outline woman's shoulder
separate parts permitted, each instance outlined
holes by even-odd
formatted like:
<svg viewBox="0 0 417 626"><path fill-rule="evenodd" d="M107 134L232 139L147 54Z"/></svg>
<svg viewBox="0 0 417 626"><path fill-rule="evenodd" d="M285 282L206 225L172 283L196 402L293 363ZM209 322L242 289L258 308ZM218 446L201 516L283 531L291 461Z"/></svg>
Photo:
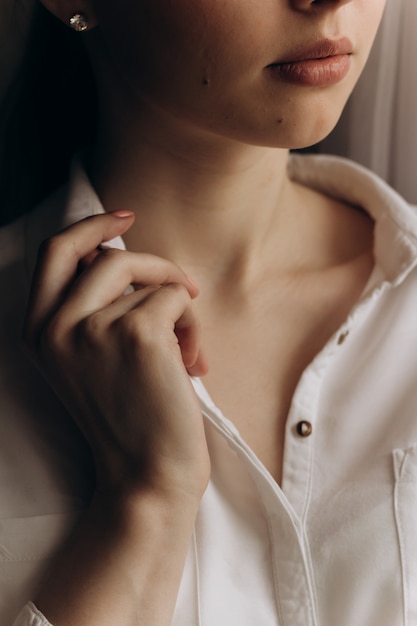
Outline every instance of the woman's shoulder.
<svg viewBox="0 0 417 626"><path fill-rule="evenodd" d="M385 280L395 286L403 282L408 275L417 275L417 207L411 204L376 174L363 166L345 158L328 155L302 155L296 154L291 156L288 167L288 172L291 179L349 208L360 209L373 221L373 253L375 264L381 270ZM337 214L342 218L342 211Z"/></svg>
<svg viewBox="0 0 417 626"><path fill-rule="evenodd" d="M345 204L365 211L374 222L376 243L380 238L382 247L390 246L390 239L394 240L399 238L403 241L408 240L410 248L415 248L417 244L417 207L411 204L386 182L375 173L363 166L346 158L330 155L302 155L296 154L291 156L288 167L288 173L291 179L322 194Z"/></svg>
<svg viewBox="0 0 417 626"><path fill-rule="evenodd" d="M290 178L311 188L355 206L360 206L376 219L385 214L395 217L409 216L413 223L409 226L417 227L417 207L408 202L384 180L374 172L359 163L343 157L325 154L292 154L289 160L288 171Z"/></svg>

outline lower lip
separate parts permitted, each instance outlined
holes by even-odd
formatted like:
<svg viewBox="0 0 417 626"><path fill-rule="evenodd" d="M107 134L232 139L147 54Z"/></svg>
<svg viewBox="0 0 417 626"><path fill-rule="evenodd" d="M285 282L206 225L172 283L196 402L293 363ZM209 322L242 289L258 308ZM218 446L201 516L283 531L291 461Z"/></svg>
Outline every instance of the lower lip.
<svg viewBox="0 0 417 626"><path fill-rule="evenodd" d="M347 54L343 54L317 59L312 59L280 64L275 64L268 67L271 72L279 78L287 82L305 86L316 87L324 87L336 84L344 79L348 73L351 65L351 56Z"/></svg>

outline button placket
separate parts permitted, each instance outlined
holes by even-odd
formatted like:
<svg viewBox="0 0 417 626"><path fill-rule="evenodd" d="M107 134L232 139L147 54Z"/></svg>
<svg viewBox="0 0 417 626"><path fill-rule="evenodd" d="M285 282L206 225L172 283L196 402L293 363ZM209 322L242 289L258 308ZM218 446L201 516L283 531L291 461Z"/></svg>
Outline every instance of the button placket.
<svg viewBox="0 0 417 626"><path fill-rule="evenodd" d="M317 426L317 419L319 398L326 372L336 352L334 342L328 344L304 372L295 391L287 423L284 453L282 488L300 519L304 520L307 513L310 496L313 458L315 443L315 430Z"/></svg>
<svg viewBox="0 0 417 626"><path fill-rule="evenodd" d="M271 543L272 557L274 562L276 593L281 626L318 626L315 602L314 579L312 571L308 542L304 533L302 522L293 509L287 499L272 478L252 465L250 472L262 498L267 516Z"/></svg>
<svg viewBox="0 0 417 626"><path fill-rule="evenodd" d="M242 459L263 503L265 516L268 525L271 556L273 564L275 592L279 622L283 626L317 626L314 585L309 549L301 522L285 495L251 450L240 437L239 433L229 429L224 421L219 419L218 411L203 405L204 416L226 439L229 445Z"/></svg>

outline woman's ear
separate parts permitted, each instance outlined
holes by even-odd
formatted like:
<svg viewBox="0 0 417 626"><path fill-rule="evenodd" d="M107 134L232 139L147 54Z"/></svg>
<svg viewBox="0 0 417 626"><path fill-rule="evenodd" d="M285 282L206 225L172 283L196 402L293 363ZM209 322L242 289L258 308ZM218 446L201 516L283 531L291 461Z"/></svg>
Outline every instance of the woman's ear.
<svg viewBox="0 0 417 626"><path fill-rule="evenodd" d="M97 23L92 6L92 2L88 0L40 0L41 4L51 13L67 25L77 31L85 31L90 30L95 27Z"/></svg>

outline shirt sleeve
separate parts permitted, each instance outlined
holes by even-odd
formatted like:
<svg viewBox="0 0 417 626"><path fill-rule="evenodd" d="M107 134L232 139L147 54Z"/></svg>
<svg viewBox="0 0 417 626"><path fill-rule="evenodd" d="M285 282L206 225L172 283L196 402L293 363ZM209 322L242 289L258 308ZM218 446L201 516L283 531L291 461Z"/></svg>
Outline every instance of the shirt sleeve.
<svg viewBox="0 0 417 626"><path fill-rule="evenodd" d="M12 626L52 626L48 620L43 616L33 603L29 602L23 609L19 614Z"/></svg>

